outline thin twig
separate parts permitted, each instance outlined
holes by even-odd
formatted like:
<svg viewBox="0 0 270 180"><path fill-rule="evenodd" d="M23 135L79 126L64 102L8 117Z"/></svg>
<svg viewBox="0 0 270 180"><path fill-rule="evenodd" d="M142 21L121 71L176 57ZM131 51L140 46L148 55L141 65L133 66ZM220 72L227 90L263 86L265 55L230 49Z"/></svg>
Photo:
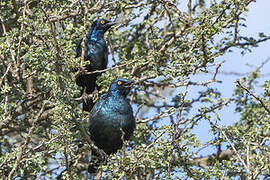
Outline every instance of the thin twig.
<svg viewBox="0 0 270 180"><path fill-rule="evenodd" d="M21 43L23 36L24 27L24 23L22 20L21 24L19 36L19 38L17 50L17 59L16 57L17 68L19 68L20 64L20 57ZM25 21L26 12L27 4L25 0L24 5L23 14L23 18Z"/></svg>
<svg viewBox="0 0 270 180"><path fill-rule="evenodd" d="M263 102L265 101L263 101L257 96L249 91L246 87L242 86L239 80L236 80L237 85L241 88L245 90L248 94L255 98L256 100L260 102L260 103L269 114L270 114L270 110L266 104Z"/></svg>
<svg viewBox="0 0 270 180"><path fill-rule="evenodd" d="M3 81L5 77L9 71L11 66L13 65L11 64L9 64L6 70L6 71L2 77L1 76L0 83L0 88L2 85Z"/></svg>
<svg viewBox="0 0 270 180"><path fill-rule="evenodd" d="M84 60L85 54L85 49L86 33L87 21L88 5L88 0L86 0L84 4L84 19L83 23L84 21L83 32L83 38L81 44L81 62L80 67L82 68L84 64L85 58Z"/></svg>
<svg viewBox="0 0 270 180"><path fill-rule="evenodd" d="M97 70L89 72L85 72L85 74L90 75L90 74L101 73L108 71L109 71L122 67L129 65L130 65L136 62L136 60L133 60L133 61L123 64L119 65L109 68L108 68L101 70Z"/></svg>
<svg viewBox="0 0 270 180"><path fill-rule="evenodd" d="M137 123L146 123L153 120L159 119L165 117L167 117L173 114L174 114L176 109L173 107L167 110L163 111L160 113L156 115L146 119L141 119L136 122Z"/></svg>

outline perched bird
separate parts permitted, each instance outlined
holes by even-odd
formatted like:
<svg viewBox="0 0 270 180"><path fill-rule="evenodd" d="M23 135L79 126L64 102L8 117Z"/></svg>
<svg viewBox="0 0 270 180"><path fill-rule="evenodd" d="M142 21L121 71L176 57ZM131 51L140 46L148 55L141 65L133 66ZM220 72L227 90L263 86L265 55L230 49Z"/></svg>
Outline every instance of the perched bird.
<svg viewBox="0 0 270 180"><path fill-rule="evenodd" d="M108 48L104 39L104 33L113 25L117 23L115 23L105 19L98 19L92 24L91 29L88 33L86 37L85 46L85 53L84 57L85 61L90 61L90 64L86 65L86 70L89 72L106 69L108 61ZM76 83L77 85L82 87L81 94L82 95L87 94L91 94L95 89L99 89L99 87L97 87L96 83L97 77L102 73L96 73L94 74L81 74L76 77ZM88 111L90 112L94 104L92 99L85 99L83 102L83 109L84 111ZM81 56L82 52L82 46L81 48L82 39L77 43L76 52L76 58Z"/></svg>
<svg viewBox="0 0 270 180"><path fill-rule="evenodd" d="M90 113L89 126L90 137L96 146L104 151L107 155L114 153L123 146L122 138L125 140L129 139L136 127L134 118L132 108L129 102L126 98L131 88L131 84L134 82L121 78L120 78L113 81L110 86L108 92L100 97L99 101L95 104Z"/></svg>

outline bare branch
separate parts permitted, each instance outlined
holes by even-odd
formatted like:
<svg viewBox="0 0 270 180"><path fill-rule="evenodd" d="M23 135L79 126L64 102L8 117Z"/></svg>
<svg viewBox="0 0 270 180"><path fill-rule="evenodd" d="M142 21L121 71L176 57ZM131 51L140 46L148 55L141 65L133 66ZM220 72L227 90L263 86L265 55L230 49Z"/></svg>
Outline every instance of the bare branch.
<svg viewBox="0 0 270 180"><path fill-rule="evenodd" d="M270 110L268 106L266 105L264 101L254 94L249 91L246 87L242 86L239 80L236 81L236 82L239 87L243 89L250 95L256 99L256 100L260 102L260 103L263 107L268 113L269 114L270 114Z"/></svg>
<svg viewBox="0 0 270 180"><path fill-rule="evenodd" d="M10 70L10 69L12 65L13 64L9 64L6 70L6 71L2 77L1 76L0 83L0 87L1 87L4 79Z"/></svg>
<svg viewBox="0 0 270 180"><path fill-rule="evenodd" d="M20 65L20 56L21 46L21 42L23 37L24 27L24 22L21 22L21 24L19 36L19 40L17 50L17 56L16 61L18 69ZM23 18L25 21L26 13L27 4L25 1L23 12ZM14 0L13 0L14 2L16 1Z"/></svg>
<svg viewBox="0 0 270 180"><path fill-rule="evenodd" d="M223 151L218 154L211 154L213 155L197 158L192 159L192 162L197 166L205 168L209 168L209 166L212 166L216 160L222 161L225 160L230 160L233 155L234 154L232 150L228 149L227 149Z"/></svg>

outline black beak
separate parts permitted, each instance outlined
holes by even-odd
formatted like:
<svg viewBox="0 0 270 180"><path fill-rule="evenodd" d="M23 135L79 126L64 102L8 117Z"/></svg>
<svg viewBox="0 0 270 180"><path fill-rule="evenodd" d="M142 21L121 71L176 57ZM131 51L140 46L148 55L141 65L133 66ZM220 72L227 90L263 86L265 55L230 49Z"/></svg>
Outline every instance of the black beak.
<svg viewBox="0 0 270 180"><path fill-rule="evenodd" d="M109 21L111 22L107 22L106 25L108 28L112 26L118 24L115 22Z"/></svg>
<svg viewBox="0 0 270 180"><path fill-rule="evenodd" d="M131 87L135 81L131 80L127 81L125 81L124 84L125 87Z"/></svg>

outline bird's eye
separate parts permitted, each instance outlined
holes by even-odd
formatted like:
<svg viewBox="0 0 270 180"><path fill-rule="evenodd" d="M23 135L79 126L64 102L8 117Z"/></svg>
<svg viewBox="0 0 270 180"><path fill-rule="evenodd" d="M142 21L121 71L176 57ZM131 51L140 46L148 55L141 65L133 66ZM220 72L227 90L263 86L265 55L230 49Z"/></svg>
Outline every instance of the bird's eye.
<svg viewBox="0 0 270 180"><path fill-rule="evenodd" d="M100 21L101 24L105 24L105 21L103 20Z"/></svg>
<svg viewBox="0 0 270 180"><path fill-rule="evenodd" d="M117 83L118 85L122 85L122 81L118 81Z"/></svg>

